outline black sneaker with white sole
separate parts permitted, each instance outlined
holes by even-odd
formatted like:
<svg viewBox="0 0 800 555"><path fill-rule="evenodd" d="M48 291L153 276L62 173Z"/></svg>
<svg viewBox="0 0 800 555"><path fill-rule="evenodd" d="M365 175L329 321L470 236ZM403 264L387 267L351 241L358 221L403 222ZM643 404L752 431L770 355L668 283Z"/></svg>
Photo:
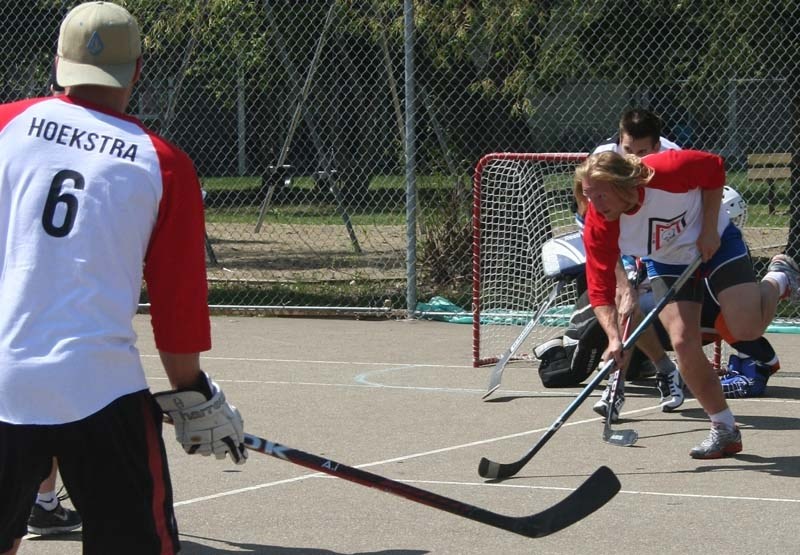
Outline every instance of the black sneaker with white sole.
<svg viewBox="0 0 800 555"><path fill-rule="evenodd" d="M37 503L34 503L28 522L27 528L29 533L41 535L50 535L70 532L78 528L82 525L82 519L77 511L65 508L59 501L56 507L50 512Z"/></svg>
<svg viewBox="0 0 800 555"><path fill-rule="evenodd" d="M661 397L660 404L663 412L672 412L683 404L685 397L685 384L683 381L678 369L674 368L669 374L657 374L656 385L659 391Z"/></svg>
<svg viewBox="0 0 800 555"><path fill-rule="evenodd" d="M600 399L593 406L593 411L605 418L608 413L613 385L610 380L603 392ZM617 386L614 396L614 402L611 411L611 422L615 423L619 421L619 416L625 401L624 392L621 381Z"/></svg>

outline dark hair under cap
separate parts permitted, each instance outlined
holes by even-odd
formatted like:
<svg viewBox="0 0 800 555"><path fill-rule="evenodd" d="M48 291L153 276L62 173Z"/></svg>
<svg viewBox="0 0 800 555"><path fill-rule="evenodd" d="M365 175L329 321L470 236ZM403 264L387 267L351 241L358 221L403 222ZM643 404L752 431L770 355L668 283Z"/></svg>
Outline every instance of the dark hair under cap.
<svg viewBox="0 0 800 555"><path fill-rule="evenodd" d="M49 86L48 88L54 92L64 92L64 87L60 86L57 81L56 74L56 67L55 63L51 65L51 69L49 79Z"/></svg>

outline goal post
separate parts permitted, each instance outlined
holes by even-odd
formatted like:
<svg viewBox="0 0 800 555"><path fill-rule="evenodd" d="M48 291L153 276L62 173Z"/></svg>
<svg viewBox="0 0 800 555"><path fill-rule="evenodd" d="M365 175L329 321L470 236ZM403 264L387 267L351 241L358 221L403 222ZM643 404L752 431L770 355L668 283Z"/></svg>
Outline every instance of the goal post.
<svg viewBox="0 0 800 555"><path fill-rule="evenodd" d="M473 182L473 367L496 363L503 352L509 348L553 290L553 282L545 276L541 253L543 244L552 237L578 230L571 207L574 168L586 158L586 153L493 153L485 156L476 164ZM563 333L577 297L575 285L573 281L564 287L511 360L530 359L536 346Z"/></svg>

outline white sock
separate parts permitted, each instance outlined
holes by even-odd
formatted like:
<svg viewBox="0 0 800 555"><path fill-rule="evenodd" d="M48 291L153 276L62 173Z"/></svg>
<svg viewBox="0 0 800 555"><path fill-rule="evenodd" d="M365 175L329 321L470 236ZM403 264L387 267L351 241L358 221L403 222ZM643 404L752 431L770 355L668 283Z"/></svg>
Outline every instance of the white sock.
<svg viewBox="0 0 800 555"><path fill-rule="evenodd" d="M779 295L782 296L784 295L789 284L788 279L785 273L781 272L774 271L770 271L765 275L763 279L767 279L776 283L778 286Z"/></svg>
<svg viewBox="0 0 800 555"><path fill-rule="evenodd" d="M662 358L654 362L657 369L657 373L661 375L667 375L676 369L674 362L670 359L668 355L664 354Z"/></svg>
<svg viewBox="0 0 800 555"><path fill-rule="evenodd" d="M716 424L724 426L727 430L733 430L735 427L735 419L730 409L729 408L717 413L709 415L711 420L712 424Z"/></svg>
<svg viewBox="0 0 800 555"><path fill-rule="evenodd" d="M768 365L773 373L779 370L780 368L780 364L778 356L777 357L777 353L771 360L766 363L767 367Z"/></svg>
<svg viewBox="0 0 800 555"><path fill-rule="evenodd" d="M43 493L37 493L36 503L46 510L51 511L55 509L58 505L58 500L55 490L54 491Z"/></svg>

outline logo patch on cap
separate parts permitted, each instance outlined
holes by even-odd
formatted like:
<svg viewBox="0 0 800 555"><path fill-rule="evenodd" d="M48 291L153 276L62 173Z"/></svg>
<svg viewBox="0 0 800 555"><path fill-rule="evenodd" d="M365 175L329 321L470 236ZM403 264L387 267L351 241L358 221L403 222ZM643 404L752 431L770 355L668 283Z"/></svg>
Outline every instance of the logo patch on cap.
<svg viewBox="0 0 800 555"><path fill-rule="evenodd" d="M104 45L98 33L94 32L91 37L87 45L87 48L90 54L97 56L103 51Z"/></svg>

